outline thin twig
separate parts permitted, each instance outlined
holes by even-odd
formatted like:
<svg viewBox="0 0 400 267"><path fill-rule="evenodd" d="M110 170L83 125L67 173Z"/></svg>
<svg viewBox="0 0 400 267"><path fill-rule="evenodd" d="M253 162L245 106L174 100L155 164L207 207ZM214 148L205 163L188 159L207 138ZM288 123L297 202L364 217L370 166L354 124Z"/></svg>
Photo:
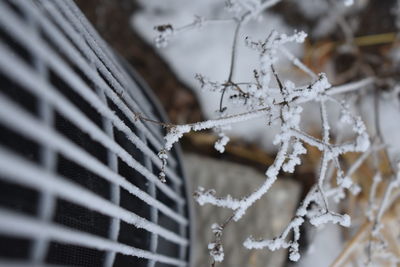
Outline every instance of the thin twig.
<svg viewBox="0 0 400 267"><path fill-rule="evenodd" d="M229 71L227 83L232 83L232 79L234 72L235 68L236 56L237 45L239 34L240 29L242 24L242 21L238 21L235 29L234 34L232 46L231 53L230 70ZM220 99L219 110L221 114L225 109L224 107L223 109L223 99L226 91L228 87L226 85L222 90L221 96Z"/></svg>

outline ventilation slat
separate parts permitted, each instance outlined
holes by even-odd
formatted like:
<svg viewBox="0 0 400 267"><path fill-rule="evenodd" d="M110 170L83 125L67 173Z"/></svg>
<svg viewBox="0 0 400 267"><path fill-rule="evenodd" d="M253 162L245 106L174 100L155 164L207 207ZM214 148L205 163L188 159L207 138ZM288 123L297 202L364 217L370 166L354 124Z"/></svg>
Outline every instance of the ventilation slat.
<svg viewBox="0 0 400 267"><path fill-rule="evenodd" d="M78 245L104 251L113 251L117 253L143 258L155 260L161 263L171 264L177 266L186 266L187 263L178 259L169 257L139 249L103 238L73 229L53 224L45 224L35 219L25 216L0 208L0 233L14 236L34 238L45 236L55 241L66 244Z"/></svg>
<svg viewBox="0 0 400 267"><path fill-rule="evenodd" d="M41 122L36 120L31 116L15 106L12 102L8 101L6 97L0 94L0 121L40 143L50 146L60 152L66 157L80 164L84 167L102 177L110 182L120 186L146 203L157 208L161 212L172 218L178 222L185 225L188 223L186 219L169 208L134 185L130 183L123 177L112 171L106 166L89 154L51 129L42 124ZM13 117L8 116L11 113Z"/></svg>

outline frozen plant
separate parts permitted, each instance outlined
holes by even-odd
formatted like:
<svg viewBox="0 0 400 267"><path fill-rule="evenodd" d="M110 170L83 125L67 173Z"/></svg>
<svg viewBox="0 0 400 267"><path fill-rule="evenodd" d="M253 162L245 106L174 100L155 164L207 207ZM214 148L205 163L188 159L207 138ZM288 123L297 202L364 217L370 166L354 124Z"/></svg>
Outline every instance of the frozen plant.
<svg viewBox="0 0 400 267"><path fill-rule="evenodd" d="M200 188L194 194L196 201L201 205L207 204L231 210L231 215L222 222L213 224L212 229L215 239L208 245L213 265L224 260L224 252L222 239L224 231L230 224L240 220L254 203L266 194L282 172L293 173L297 166L301 164L301 156L307 152L306 147L314 147L321 152L321 159L316 182L301 203L294 216L280 235L272 239L262 239L258 237L248 237L243 244L247 249L288 249L290 260L297 261L300 257L299 246L300 228L306 221L317 227L329 223L338 224L347 228L351 223L350 216L333 210L329 202L342 200L347 193L358 194L362 187L352 180L352 175L369 155L383 149L383 140L372 143L362 119L351 111L350 106L345 100L338 99L337 95L367 87L375 82L375 78L368 78L338 86L332 86L324 73L315 73L291 53L285 46L289 43L303 43L307 35L302 31L289 34L273 31L263 40L254 40L250 37L239 40L239 32L248 21L258 18L261 13L279 2L279 0L226 0L226 7L232 18L226 19L209 19L197 16L193 23L178 28L169 24L154 27L158 34L154 41L158 47L165 47L171 39L187 30L199 27L205 27L213 23L230 21L235 24L228 78L224 81L213 81L201 74L195 76L204 91L220 92L220 102L217 110L218 116L214 119L183 125L162 124L167 128L164 149L158 154L163 163L160 175L161 181L165 182L168 178L164 170L168 160L168 150L186 134L193 131L212 130L220 136L214 146L221 154L229 140L224 132L227 127L234 127L237 123L262 117L267 119L266 129L273 125L278 125L280 130L272 142L279 147L274 162L267 168L265 181L250 194L239 198L229 196L218 196L217 190ZM239 41L244 41L247 47L258 54L258 68L250 71L255 78L251 81L234 81L236 61L237 45ZM353 132L352 141L343 142L336 140L335 144L331 140L331 127L326 105L338 105L342 112L340 122ZM321 121L321 137L313 136L300 127L303 111L302 105L307 103L317 103ZM310 77L307 85L298 85L280 76L275 66L280 57L285 58ZM339 157L349 152L362 153L357 161L346 169L342 166ZM243 110L241 113L231 114L225 104L227 101ZM343 30L347 27L341 15L337 21ZM353 38L351 31L345 32L346 41L350 43ZM379 209L376 226L379 224L380 213L385 212L385 207ZM137 118L146 121L150 120L137 113ZM347 6L351 6L354 1L342 1ZM330 178L336 174L334 183ZM395 181L391 188L399 185ZM370 213L371 219L376 213Z"/></svg>

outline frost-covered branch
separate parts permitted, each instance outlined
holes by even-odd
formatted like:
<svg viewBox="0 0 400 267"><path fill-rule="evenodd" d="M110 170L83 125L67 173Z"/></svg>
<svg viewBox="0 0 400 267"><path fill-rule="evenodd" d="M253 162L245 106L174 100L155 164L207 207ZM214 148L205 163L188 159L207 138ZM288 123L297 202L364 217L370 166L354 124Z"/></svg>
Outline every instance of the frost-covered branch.
<svg viewBox="0 0 400 267"><path fill-rule="evenodd" d="M217 119L204 121L190 124L182 125L178 125L170 126L167 134L165 137L166 142L165 143L165 149L170 150L174 143L178 142L181 137L186 133L193 131L199 131L211 129L226 126L261 117L263 117L269 113L270 107L260 108L260 109L239 114L232 115L223 117Z"/></svg>
<svg viewBox="0 0 400 267"><path fill-rule="evenodd" d="M224 230L228 225L241 219L252 205L269 191L282 172L293 173L297 166L301 164L301 155L307 153L306 146L315 147L321 152L321 162L315 184L311 189L281 235L273 239L257 239L250 237L243 243L247 249L259 249L266 248L272 250L288 248L290 260L296 261L300 258L299 245L301 225L307 221L316 226L331 223L349 227L351 218L346 214L341 214L329 209L330 198L341 199L346 189L356 194L359 188L352 180L351 175L369 155L373 151L370 147L370 139L362 119L352 113L346 101L335 99L337 95L363 89L376 82L374 78L369 78L339 86L332 86L324 73L316 74L289 51L285 46L290 43L303 43L306 37L305 33L296 31L290 35L272 31L264 40L255 40L247 36L244 41L247 47L257 53L259 61L257 69L252 70L254 81L235 81L234 76L237 53L237 45L240 40L240 30L245 23L257 17L265 10L279 2L279 0L227 0L227 8L233 15L231 19L236 25L233 35L228 78L224 81L212 81L200 74L195 75L203 90L221 93L218 110L219 118L196 123L181 125L165 125L167 129L164 148L159 154L164 164L160 174L162 180L168 179L163 171L167 162L167 153L183 135L192 131L213 130L219 137L214 147L222 153L230 138L224 132L226 127L234 127L237 123L258 118L266 118L266 128L270 125L278 126L280 130L273 140L274 145L279 146L274 162L267 168L265 181L246 196L235 198L230 195L219 196L217 190L200 188L194 194L195 200L201 205L212 205L232 211L231 216L222 223L213 225L214 241L208 245L214 264L223 260L224 254L222 239ZM318 103L321 117L321 138L313 136L300 127L303 109L302 105L311 102ZM353 139L346 142L331 143L331 128L327 110L327 105L337 105L341 111L340 122L352 131ZM280 76L275 66L282 55L311 78L307 85L296 86L295 83ZM158 45L164 46L170 37L185 30L196 27L200 27L207 23L208 19L196 19L193 23L181 28L175 28L168 24L155 29L160 33L155 40ZM339 157L347 152L359 152L364 153L357 162L345 171L341 165ZM234 106L247 111L230 116L224 101L229 101ZM330 163L336 170L336 186L332 185L327 177L331 175L328 169Z"/></svg>

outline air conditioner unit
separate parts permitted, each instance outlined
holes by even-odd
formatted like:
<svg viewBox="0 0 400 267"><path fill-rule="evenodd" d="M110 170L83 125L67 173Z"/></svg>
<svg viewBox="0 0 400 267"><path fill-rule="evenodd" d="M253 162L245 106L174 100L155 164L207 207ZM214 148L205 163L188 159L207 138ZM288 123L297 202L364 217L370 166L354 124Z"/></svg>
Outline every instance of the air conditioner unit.
<svg viewBox="0 0 400 267"><path fill-rule="evenodd" d="M136 120L138 113L157 121L164 121L165 117L156 100L135 72L115 54L99 36L72 0L1 0L0 5L0 266L45 266L49 265L76 266L189 266L191 238L190 229L191 222L179 148L172 150L167 171L167 183L162 183L158 178L161 162L157 155L162 147L164 131L161 126Z"/></svg>

